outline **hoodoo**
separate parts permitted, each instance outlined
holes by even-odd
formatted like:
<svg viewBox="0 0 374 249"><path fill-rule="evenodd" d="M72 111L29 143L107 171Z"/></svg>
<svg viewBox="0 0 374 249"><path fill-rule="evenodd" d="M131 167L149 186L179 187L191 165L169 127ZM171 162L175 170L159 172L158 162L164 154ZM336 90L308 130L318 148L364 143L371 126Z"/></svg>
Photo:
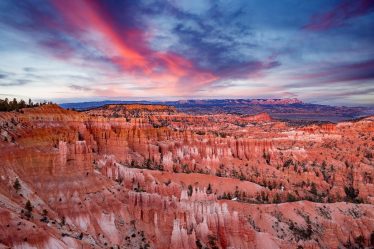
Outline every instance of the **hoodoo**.
<svg viewBox="0 0 374 249"><path fill-rule="evenodd" d="M18 112L0 112L0 155L1 159L0 175L0 246L19 248L31 247L44 248L139 248L256 248L315 247L336 248L350 244L369 246L373 233L374 175L372 154L374 125L372 117L353 122L326 125L292 126L272 119L265 113L253 116L244 116L228 114L212 115L188 115L167 106L133 105L111 105L83 112L67 111L55 105L45 105L40 107L23 109Z"/></svg>

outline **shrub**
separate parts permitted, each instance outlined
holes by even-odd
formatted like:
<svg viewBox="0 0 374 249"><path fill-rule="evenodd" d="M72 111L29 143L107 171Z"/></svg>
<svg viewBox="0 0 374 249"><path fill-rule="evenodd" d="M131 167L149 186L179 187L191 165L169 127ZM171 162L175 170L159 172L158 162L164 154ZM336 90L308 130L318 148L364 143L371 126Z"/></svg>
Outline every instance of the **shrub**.
<svg viewBox="0 0 374 249"><path fill-rule="evenodd" d="M318 194L316 186L317 185L313 182L311 186L311 191L310 191L313 195L317 195Z"/></svg>
<svg viewBox="0 0 374 249"><path fill-rule="evenodd" d="M188 185L188 192L187 192L189 197L191 197L193 192L193 188L192 185Z"/></svg>
<svg viewBox="0 0 374 249"><path fill-rule="evenodd" d="M182 172L184 173L188 173L186 174L191 173L189 169L188 164L182 164Z"/></svg>
<svg viewBox="0 0 374 249"><path fill-rule="evenodd" d="M216 176L221 177L222 177L222 174L220 170L218 169L216 172Z"/></svg>
<svg viewBox="0 0 374 249"><path fill-rule="evenodd" d="M212 188L210 183L209 182L206 192L207 194L211 194L212 192Z"/></svg>
<svg viewBox="0 0 374 249"><path fill-rule="evenodd" d="M217 239L215 236L209 235L208 234L208 239L209 245L210 245L212 249L218 249L220 248L216 245L216 241Z"/></svg>
<svg viewBox="0 0 374 249"><path fill-rule="evenodd" d="M196 134L201 135L205 135L206 134L205 131L196 131Z"/></svg>
<svg viewBox="0 0 374 249"><path fill-rule="evenodd" d="M48 211L45 209L43 209L42 214L43 217L40 219L40 221L48 223L48 219L47 214L48 216Z"/></svg>
<svg viewBox="0 0 374 249"><path fill-rule="evenodd" d="M277 203L276 204L281 202L281 199L279 194L277 193L276 193L273 199L273 203Z"/></svg>
<svg viewBox="0 0 374 249"><path fill-rule="evenodd" d="M203 247L202 242L201 244L200 240L196 240L196 242L195 242L198 249L202 249Z"/></svg>
<svg viewBox="0 0 374 249"><path fill-rule="evenodd" d="M82 133L78 132L78 141L84 141L85 139L84 140L84 135Z"/></svg>
<svg viewBox="0 0 374 249"><path fill-rule="evenodd" d="M28 199L25 205L25 209L26 211L25 213L26 217L31 218L32 216L32 214L33 206L32 206L30 201Z"/></svg>
<svg viewBox="0 0 374 249"><path fill-rule="evenodd" d="M354 201L355 201L358 196L359 192L359 191L355 189L351 186L347 187L344 188L344 189L346 196L347 200Z"/></svg>
<svg viewBox="0 0 374 249"><path fill-rule="evenodd" d="M61 219L61 224L63 227L66 223L66 220L64 215Z"/></svg>
<svg viewBox="0 0 374 249"><path fill-rule="evenodd" d="M290 202L295 202L296 201L296 197L294 196L290 193L288 193L287 197L287 201Z"/></svg>
<svg viewBox="0 0 374 249"><path fill-rule="evenodd" d="M152 163L151 158L150 160L149 158L145 160L143 164L143 168L144 167L147 169L151 169L152 167Z"/></svg>
<svg viewBox="0 0 374 249"><path fill-rule="evenodd" d="M289 159L285 161L283 165L283 167L288 167L293 164L293 160L291 159Z"/></svg>
<svg viewBox="0 0 374 249"><path fill-rule="evenodd" d="M241 171L239 178L240 181L242 181L246 180L246 178L242 172Z"/></svg>
<svg viewBox="0 0 374 249"><path fill-rule="evenodd" d="M354 240L357 245L361 248L364 248L365 240L364 236L360 235L361 236L356 237Z"/></svg>
<svg viewBox="0 0 374 249"><path fill-rule="evenodd" d="M17 192L21 189L21 185L17 177L13 185L13 187Z"/></svg>
<svg viewBox="0 0 374 249"><path fill-rule="evenodd" d="M270 165L270 154L268 152L264 151L263 153L263 157L268 165L269 163Z"/></svg>

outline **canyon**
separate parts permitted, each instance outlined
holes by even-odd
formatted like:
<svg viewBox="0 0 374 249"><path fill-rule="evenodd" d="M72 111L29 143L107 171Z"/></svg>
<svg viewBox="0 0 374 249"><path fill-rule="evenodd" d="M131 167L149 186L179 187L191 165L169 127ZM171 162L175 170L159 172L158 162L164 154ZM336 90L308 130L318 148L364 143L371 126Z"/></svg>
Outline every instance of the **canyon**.
<svg viewBox="0 0 374 249"><path fill-rule="evenodd" d="M274 118L271 112L241 113L215 112L189 113L170 105L138 104L110 104L79 112L65 109L53 104L0 113L0 248L169 248L173 249L204 248L214 249L221 248L373 248L374 242L374 115L354 120L331 123L296 125ZM301 105L297 100L277 105ZM255 104L264 104L259 99Z"/></svg>

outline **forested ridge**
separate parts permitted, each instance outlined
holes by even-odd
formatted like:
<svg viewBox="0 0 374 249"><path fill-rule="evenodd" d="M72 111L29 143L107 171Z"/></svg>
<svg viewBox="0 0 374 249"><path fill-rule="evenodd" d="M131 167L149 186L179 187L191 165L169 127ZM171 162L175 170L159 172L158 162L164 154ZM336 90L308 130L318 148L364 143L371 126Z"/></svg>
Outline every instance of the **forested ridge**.
<svg viewBox="0 0 374 249"><path fill-rule="evenodd" d="M52 102L48 102L44 101L45 102L39 102L33 103L33 102L30 98L27 103L26 101L22 99L18 101L15 97L11 102L8 98L3 99L0 99L0 111L4 112L5 111L17 111L23 108L27 108L36 107L47 104L52 104Z"/></svg>

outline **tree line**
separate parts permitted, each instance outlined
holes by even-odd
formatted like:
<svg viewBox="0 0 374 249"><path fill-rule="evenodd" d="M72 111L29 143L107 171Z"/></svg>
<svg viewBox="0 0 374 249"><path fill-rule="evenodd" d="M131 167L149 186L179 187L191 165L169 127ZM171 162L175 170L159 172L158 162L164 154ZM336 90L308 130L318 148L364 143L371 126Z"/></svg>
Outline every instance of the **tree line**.
<svg viewBox="0 0 374 249"><path fill-rule="evenodd" d="M36 107L48 104L52 104L52 102L48 102L44 101L45 102L39 102L33 103L33 102L30 98L27 102L22 99L18 101L17 100L15 97L13 100L9 100L8 98L3 99L0 99L0 111L4 112L5 111L11 111L15 110L17 111L23 108L29 108Z"/></svg>

